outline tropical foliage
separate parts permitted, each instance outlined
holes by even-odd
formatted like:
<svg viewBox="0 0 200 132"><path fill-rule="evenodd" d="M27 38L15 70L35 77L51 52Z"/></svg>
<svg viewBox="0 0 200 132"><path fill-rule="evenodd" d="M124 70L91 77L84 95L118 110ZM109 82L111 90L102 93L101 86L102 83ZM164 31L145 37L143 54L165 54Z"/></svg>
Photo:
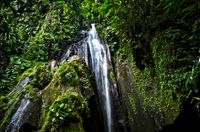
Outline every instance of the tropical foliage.
<svg viewBox="0 0 200 132"><path fill-rule="evenodd" d="M75 1L71 1L67 2L63 1L33 0L32 1L20 0L8 0L0 2L0 30L1 28L0 37L0 56L1 54L0 61L1 65L0 70L1 75L0 78L1 79L0 88L1 93L4 93L16 83L16 77L25 70L35 64L35 62L47 62L52 59L56 59L62 46L62 48L72 41L76 40L81 27L80 14L79 7L76 6L81 2Z"/></svg>
<svg viewBox="0 0 200 132"><path fill-rule="evenodd" d="M149 76L154 79L159 90L167 91L174 100L179 99L185 100L194 104L199 111L200 104L200 92L198 88L200 84L200 58L200 4L199 0L61 0L57 1L49 0L2 0L0 3L0 50L0 95L4 95L16 85L16 79L22 72L40 62L45 63L53 59L57 59L64 48L72 42L80 39L80 31L88 29L91 23L96 23L97 27L100 31L100 35L108 41L113 57L121 55L122 61L132 55L135 63L140 72L150 71ZM60 109L60 106L65 107L58 101L55 106ZM70 74L74 71L71 71L68 76L75 77L76 75ZM56 114L52 112L51 114Z"/></svg>

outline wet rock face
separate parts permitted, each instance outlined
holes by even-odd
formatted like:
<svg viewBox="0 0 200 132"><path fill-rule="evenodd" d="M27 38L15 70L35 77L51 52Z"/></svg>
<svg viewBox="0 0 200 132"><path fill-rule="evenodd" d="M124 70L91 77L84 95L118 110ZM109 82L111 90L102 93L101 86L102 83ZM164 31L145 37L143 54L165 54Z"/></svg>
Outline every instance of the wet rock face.
<svg viewBox="0 0 200 132"><path fill-rule="evenodd" d="M23 98L19 107L14 115L11 120L9 124L6 129L7 132L17 132L22 129L22 130L26 128L29 123L30 126L28 127L32 126L32 129L36 129L36 126L38 126L38 123L41 113L40 113L42 105L42 101L40 99L36 99L32 101L29 98L27 93L24 98Z"/></svg>
<svg viewBox="0 0 200 132"><path fill-rule="evenodd" d="M20 84L19 82L19 84L14 93L15 93L22 90L30 81L31 79L29 77L25 77L22 81Z"/></svg>
<svg viewBox="0 0 200 132"><path fill-rule="evenodd" d="M121 125L125 125L129 126L129 127L128 131L145 132L148 130L148 132L154 132L154 128L155 126L153 120L149 117L148 113L145 113L142 107L142 102L143 98L138 95L140 95L135 88L133 80L134 79L133 76L131 66L126 59L123 63L119 61L123 61L118 58L116 62L115 61L116 67L117 79L118 87L120 92L123 110L126 111L126 122L123 121L125 120L119 120L119 122Z"/></svg>
<svg viewBox="0 0 200 132"><path fill-rule="evenodd" d="M162 98L158 96L152 92L156 92L157 88L155 84L153 83L151 79L144 78L140 75L141 71L137 70L135 65L130 58L123 60L119 57L115 57L117 58L114 58L115 69L117 77L117 81L120 95L121 96L122 108L126 111L127 119L128 122L124 122L129 124L130 127L128 131L145 132L148 130L148 132L154 132L160 130L165 126L170 123L174 122L174 116L178 115L178 112L174 110L173 112L174 114L175 115L171 114L170 108L164 106L159 102L163 101L161 99L159 100L155 98ZM170 107L174 109L180 105L178 104L174 104L174 102L168 102ZM165 112L159 111L158 109L162 109L167 111ZM123 121L118 122L123 124Z"/></svg>

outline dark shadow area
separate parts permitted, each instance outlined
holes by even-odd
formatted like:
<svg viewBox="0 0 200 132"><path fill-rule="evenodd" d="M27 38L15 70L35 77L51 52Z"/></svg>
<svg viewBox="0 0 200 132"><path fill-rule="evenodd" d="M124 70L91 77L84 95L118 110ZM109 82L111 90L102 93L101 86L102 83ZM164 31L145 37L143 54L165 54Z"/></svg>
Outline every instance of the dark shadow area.
<svg viewBox="0 0 200 132"><path fill-rule="evenodd" d="M28 123L24 123L19 130L19 132L33 132L37 130L37 128Z"/></svg>
<svg viewBox="0 0 200 132"><path fill-rule="evenodd" d="M181 110L180 114L173 124L167 126L163 128L164 129L158 132L199 132L200 130L200 118L198 114L198 113L194 107L194 105L189 102L185 102L187 103L184 103L182 111Z"/></svg>
<svg viewBox="0 0 200 132"><path fill-rule="evenodd" d="M104 128L104 124L102 119L104 119L100 116L102 115L98 108L96 101L95 96L92 96L89 100L89 107L90 113L90 117L84 117L83 127L84 127L85 132L105 132Z"/></svg>

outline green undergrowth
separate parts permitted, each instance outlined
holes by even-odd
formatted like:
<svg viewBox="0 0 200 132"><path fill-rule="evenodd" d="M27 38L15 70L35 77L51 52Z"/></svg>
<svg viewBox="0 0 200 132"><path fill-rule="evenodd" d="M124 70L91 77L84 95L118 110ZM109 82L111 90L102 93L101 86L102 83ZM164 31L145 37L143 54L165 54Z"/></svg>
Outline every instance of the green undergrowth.
<svg viewBox="0 0 200 132"><path fill-rule="evenodd" d="M189 100L192 100L199 96L199 90L197 85L200 74L199 61L199 57L195 55L199 52L199 48L195 46L196 44L194 40L194 44L191 44L190 39L194 38L190 35L192 34L185 35L184 31L183 31L179 29L174 29L170 28L160 33L155 36L152 42L152 50L155 66L155 79L160 88L161 91L164 91L170 94L174 100L182 100L182 102ZM198 111L199 111L199 100L196 100L196 104L195 104ZM189 39L185 39L189 36L191 38Z"/></svg>
<svg viewBox="0 0 200 132"><path fill-rule="evenodd" d="M6 95L6 93L7 93L14 88L17 82L18 82L17 77L25 71L23 70L25 70L33 66L33 63L30 61L21 57L13 56L11 57L10 58L10 62L9 64L3 72L2 70L2 79L0 81L0 95Z"/></svg>
<svg viewBox="0 0 200 132"><path fill-rule="evenodd" d="M17 82L17 77L21 74L27 69L35 65L35 63L40 62L46 63L47 62L54 58L57 58L62 49L73 41L74 41L80 38L80 33L79 33L82 28L82 19L79 6L81 2L77 0L75 1L54 1L44 0L40 1L36 0L26 1L11 0L6 2L1 1L0 4L1 7L0 12L0 30L1 28L0 37L0 65L1 63L0 72L0 95L5 95L13 89Z"/></svg>
<svg viewBox="0 0 200 132"><path fill-rule="evenodd" d="M154 111L169 113L176 111L171 117L175 118L178 112L181 107L181 103L185 101L191 102L196 105L196 109L200 112L200 93L198 88L200 73L199 52L200 54L199 41L200 36L199 29L200 31L199 8L199 2L195 1L179 0L176 1L172 0L163 0L155 2L151 1L129 0L128 1L114 0L97 1L83 0L81 8L84 19L97 23L96 26L102 36L107 39L112 55L120 56L124 63L128 59L128 63L133 63L132 69L134 78L138 91L144 99L145 110L147 106ZM163 118L167 118L166 114Z"/></svg>
<svg viewBox="0 0 200 132"><path fill-rule="evenodd" d="M33 67L28 69L21 74L21 75L17 77L18 82L14 89L9 93L8 92L7 97L9 97L13 96L17 91L18 93L17 89L20 83L27 77L31 80L29 81L27 86L24 87L29 87L41 89L45 87L50 81L52 77L52 75L47 69L44 63L39 63L37 64Z"/></svg>

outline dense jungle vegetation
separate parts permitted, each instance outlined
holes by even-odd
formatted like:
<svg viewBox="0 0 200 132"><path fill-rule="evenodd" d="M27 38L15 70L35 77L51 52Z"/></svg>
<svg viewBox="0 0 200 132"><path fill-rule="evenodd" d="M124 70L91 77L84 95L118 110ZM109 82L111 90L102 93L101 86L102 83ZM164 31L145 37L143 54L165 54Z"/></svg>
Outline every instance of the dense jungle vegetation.
<svg viewBox="0 0 200 132"><path fill-rule="evenodd" d="M200 92L199 88L200 84L200 0L1 0L0 3L0 98L3 99L7 93L15 87L22 73L29 68L33 67L40 64L48 64L49 61L58 59L62 53L62 50L70 44L78 41L82 39L81 30L89 30L91 23L96 23L98 31L101 37L107 39L113 58L119 55L122 60L132 56L138 70L135 76L140 77L140 73L144 77L153 78L160 93L164 95L169 95L174 100L191 103L200 115ZM143 87L143 82L139 80L136 85ZM144 88L146 93L155 90L153 89Z"/></svg>

